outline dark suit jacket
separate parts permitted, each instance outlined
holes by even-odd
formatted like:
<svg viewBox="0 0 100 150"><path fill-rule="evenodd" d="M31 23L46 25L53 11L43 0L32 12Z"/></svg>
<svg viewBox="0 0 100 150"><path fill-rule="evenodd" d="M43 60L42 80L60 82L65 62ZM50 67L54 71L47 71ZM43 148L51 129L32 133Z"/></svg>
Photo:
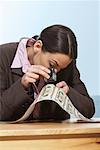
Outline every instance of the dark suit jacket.
<svg viewBox="0 0 100 150"><path fill-rule="evenodd" d="M4 44L0 46L0 120L15 120L21 117L22 115L33 101L33 100L29 92L24 89L21 83L22 72L21 68L15 69L11 69L11 65L15 55L17 49L18 43L7 43L9 44ZM93 115L95 110L93 101L88 94L86 88L84 84L80 79L80 75L78 70L76 66L76 62L75 61L71 61L73 62L66 68L61 71L57 74L58 80L58 82L63 80L66 81L66 82L70 88L68 95L72 102L79 111L85 116L89 118L91 118ZM39 118L36 119L65 119L70 117L68 113L67 113L63 110L56 104L53 101L51 104L47 103L49 104L44 103L41 109L41 112ZM51 108L54 108L53 111L50 111ZM48 111L45 110L50 110Z"/></svg>

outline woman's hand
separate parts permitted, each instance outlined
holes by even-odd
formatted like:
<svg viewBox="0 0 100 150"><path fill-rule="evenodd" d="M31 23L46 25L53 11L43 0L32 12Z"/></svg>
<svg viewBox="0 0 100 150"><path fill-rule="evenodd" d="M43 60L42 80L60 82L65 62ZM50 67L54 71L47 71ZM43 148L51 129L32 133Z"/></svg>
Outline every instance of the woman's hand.
<svg viewBox="0 0 100 150"><path fill-rule="evenodd" d="M58 83L57 82L56 86L63 89L66 95L68 93L69 89L69 88L65 81L62 81Z"/></svg>
<svg viewBox="0 0 100 150"><path fill-rule="evenodd" d="M26 88L29 86L29 83L35 83L36 81L37 80L41 77L39 76L43 76L43 77L48 79L51 77L49 76L50 70L49 69L41 65L32 65L23 76L21 82L25 89Z"/></svg>

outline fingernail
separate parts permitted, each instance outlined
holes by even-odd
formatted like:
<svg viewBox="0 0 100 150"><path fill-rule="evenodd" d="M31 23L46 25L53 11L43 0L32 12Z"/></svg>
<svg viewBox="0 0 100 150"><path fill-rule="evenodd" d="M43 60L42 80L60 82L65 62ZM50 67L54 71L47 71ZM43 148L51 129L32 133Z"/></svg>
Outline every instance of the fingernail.
<svg viewBox="0 0 100 150"><path fill-rule="evenodd" d="M48 73L52 72L50 71L52 70L48 69Z"/></svg>
<svg viewBox="0 0 100 150"><path fill-rule="evenodd" d="M48 75L47 78L48 79L51 77Z"/></svg>
<svg viewBox="0 0 100 150"><path fill-rule="evenodd" d="M54 69L56 73L57 73L57 69Z"/></svg>

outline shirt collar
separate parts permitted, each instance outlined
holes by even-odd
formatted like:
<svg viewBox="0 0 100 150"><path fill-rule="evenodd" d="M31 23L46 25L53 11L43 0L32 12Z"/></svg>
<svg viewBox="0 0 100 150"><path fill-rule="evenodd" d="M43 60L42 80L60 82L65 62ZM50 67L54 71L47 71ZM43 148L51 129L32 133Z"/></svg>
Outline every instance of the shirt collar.
<svg viewBox="0 0 100 150"><path fill-rule="evenodd" d="M31 65L28 59L26 47L26 44L28 40L28 38L26 39L27 38L23 39L22 39L19 44L17 50L13 61L11 67L12 69L21 68L22 68L22 72L25 73L27 72L27 70Z"/></svg>

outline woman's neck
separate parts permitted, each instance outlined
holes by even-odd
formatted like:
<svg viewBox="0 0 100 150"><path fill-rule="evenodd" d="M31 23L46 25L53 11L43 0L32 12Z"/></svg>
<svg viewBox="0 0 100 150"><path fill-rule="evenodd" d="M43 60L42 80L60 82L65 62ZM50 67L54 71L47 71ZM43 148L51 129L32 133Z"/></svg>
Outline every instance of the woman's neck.
<svg viewBox="0 0 100 150"><path fill-rule="evenodd" d="M34 54L33 47L28 47L26 48L27 52L28 59L31 65L33 64L33 60Z"/></svg>

